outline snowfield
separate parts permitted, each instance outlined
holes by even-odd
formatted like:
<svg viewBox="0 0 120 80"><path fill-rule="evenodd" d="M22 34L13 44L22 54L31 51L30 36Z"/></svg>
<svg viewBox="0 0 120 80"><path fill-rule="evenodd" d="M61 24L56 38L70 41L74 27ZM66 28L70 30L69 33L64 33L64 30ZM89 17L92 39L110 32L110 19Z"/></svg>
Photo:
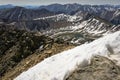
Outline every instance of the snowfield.
<svg viewBox="0 0 120 80"><path fill-rule="evenodd" d="M81 65L83 67L89 64L90 63L90 59L94 56L98 55L108 57L108 58L114 60L112 59L116 59L118 62L119 65L120 53L120 31L119 31L117 32L116 32L112 34L110 34L106 36L96 40L88 44L84 44L82 45L67 51L65 51L63 52L48 58L44 60L28 70L29 71L24 72L14 79L15 80L63 80L67 78L78 66L79 65Z"/></svg>

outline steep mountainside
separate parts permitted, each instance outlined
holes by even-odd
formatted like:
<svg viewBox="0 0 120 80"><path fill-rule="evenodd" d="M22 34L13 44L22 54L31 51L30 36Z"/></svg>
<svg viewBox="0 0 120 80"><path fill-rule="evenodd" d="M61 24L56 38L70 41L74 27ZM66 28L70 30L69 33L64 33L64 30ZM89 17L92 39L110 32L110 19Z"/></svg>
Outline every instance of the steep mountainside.
<svg viewBox="0 0 120 80"><path fill-rule="evenodd" d="M6 20L5 19L9 22L10 21L16 21L27 20L31 20L35 18L47 16L54 15L54 13L49 11L45 9L37 10L31 9L27 9L23 7L17 7L16 5L16 7L5 10L4 9L1 13L0 11L0 19Z"/></svg>

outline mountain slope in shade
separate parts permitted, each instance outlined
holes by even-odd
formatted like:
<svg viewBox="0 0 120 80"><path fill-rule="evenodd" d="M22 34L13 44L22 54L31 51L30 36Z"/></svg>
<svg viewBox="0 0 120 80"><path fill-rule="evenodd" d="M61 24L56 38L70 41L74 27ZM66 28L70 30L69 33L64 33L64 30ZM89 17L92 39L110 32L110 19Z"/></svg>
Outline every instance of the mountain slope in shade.
<svg viewBox="0 0 120 80"><path fill-rule="evenodd" d="M31 9L27 9L23 7L16 6L16 7L1 11L0 14L0 19L7 19L9 21L16 21L27 20L31 20L35 18L48 16L53 15L54 15L54 13L50 11L45 9L37 10Z"/></svg>
<svg viewBox="0 0 120 80"><path fill-rule="evenodd" d="M61 53L48 58L44 60L28 70L29 71L24 72L16 78L13 80L39 80L37 79L42 80L63 80L67 78L74 70L78 68L79 64L82 67L86 66L91 63L90 62L90 61L93 56L98 56L96 55L104 56L112 60L116 60L116 64L119 65L120 65L119 59L120 53L120 31L116 32L112 34L110 34L106 36L96 40L88 44L84 44L82 45L67 51L65 51Z"/></svg>

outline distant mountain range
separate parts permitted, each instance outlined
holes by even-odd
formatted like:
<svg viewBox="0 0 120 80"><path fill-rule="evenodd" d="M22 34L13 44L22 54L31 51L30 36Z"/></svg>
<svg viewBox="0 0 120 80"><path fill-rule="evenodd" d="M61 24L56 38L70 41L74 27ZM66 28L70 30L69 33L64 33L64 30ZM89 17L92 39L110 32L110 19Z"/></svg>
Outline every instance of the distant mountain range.
<svg viewBox="0 0 120 80"><path fill-rule="evenodd" d="M10 5L2 5L1 4L0 9L9 8L9 10L0 10L1 15L0 17L2 16L8 19L12 19L11 18L16 20L16 16L22 12L19 12L23 10L24 13L22 14L23 16L21 16L22 17L25 15L24 19L37 18L45 16L49 16L49 15L54 13L55 14L59 14L63 13L66 14L73 15L79 12L84 12L88 13L92 15L99 16L99 17L104 19L116 25L119 24L120 24L120 5L115 5L117 6L113 5L82 5L78 4L74 3L76 4L64 4L66 5L58 4L53 4L45 6L27 6L19 7L15 6L8 4ZM13 18L9 15L15 15L15 17ZM19 18L20 16L19 15L18 19ZM7 13L7 17L6 15Z"/></svg>
<svg viewBox="0 0 120 80"><path fill-rule="evenodd" d="M42 8L58 13L63 13L72 15L77 13L75 12L80 12L80 11L84 12L88 12L90 14L98 16L113 23L114 24L119 24L120 22L119 18L120 20L120 6L118 5L115 6L111 5L87 5L73 4L67 4L63 5L59 4L51 4L53 5L44 6L40 6L39 9L44 9Z"/></svg>
<svg viewBox="0 0 120 80"><path fill-rule="evenodd" d="M11 4L6 4L8 5L0 5L0 9L12 8L15 7Z"/></svg>
<svg viewBox="0 0 120 80"><path fill-rule="evenodd" d="M63 5L59 4L51 4L53 5L42 6L34 8L30 7L32 6L23 7L15 6L12 8L5 9L0 10L0 21L5 23L14 25L17 29L31 31L39 31L45 34L54 38L60 38L70 42L80 44L85 42L88 41L88 42L93 40L105 34L113 32L120 30L120 7L119 5L113 6L115 5L89 5L71 4L67 4Z"/></svg>
<svg viewBox="0 0 120 80"><path fill-rule="evenodd" d="M98 6L105 7L113 7L117 9L120 8L120 5L108 5L110 4L102 5L83 5L75 3L71 4L61 4L55 3L57 4L43 5L35 5L37 6L29 5L23 5L20 7L24 7L30 9L44 8L51 10L52 11L59 11L64 9L65 10L72 8L70 9L74 10L72 9L77 9L78 7L78 10L81 6L85 6L90 7L90 6L95 7L100 7ZM11 4L8 4L4 5L0 5L0 9L7 8L12 8L16 6L16 5Z"/></svg>

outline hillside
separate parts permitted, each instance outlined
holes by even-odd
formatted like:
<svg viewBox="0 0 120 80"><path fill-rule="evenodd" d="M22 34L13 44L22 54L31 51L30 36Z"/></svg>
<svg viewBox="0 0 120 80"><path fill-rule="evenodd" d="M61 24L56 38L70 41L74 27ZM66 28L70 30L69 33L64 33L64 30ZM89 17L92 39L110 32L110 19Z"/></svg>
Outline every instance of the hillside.
<svg viewBox="0 0 120 80"><path fill-rule="evenodd" d="M48 57L49 57L60 52L71 48L74 47L73 45L66 42L62 41L58 39L52 39L47 36L45 36L40 33L33 32L29 32L21 30L11 29L11 27L9 27L9 30L7 25L7 30L4 28L6 27L1 25L0 28L0 46L0 79L2 76L2 80L6 80L11 79L15 77L21 73L21 72L26 70Z"/></svg>

